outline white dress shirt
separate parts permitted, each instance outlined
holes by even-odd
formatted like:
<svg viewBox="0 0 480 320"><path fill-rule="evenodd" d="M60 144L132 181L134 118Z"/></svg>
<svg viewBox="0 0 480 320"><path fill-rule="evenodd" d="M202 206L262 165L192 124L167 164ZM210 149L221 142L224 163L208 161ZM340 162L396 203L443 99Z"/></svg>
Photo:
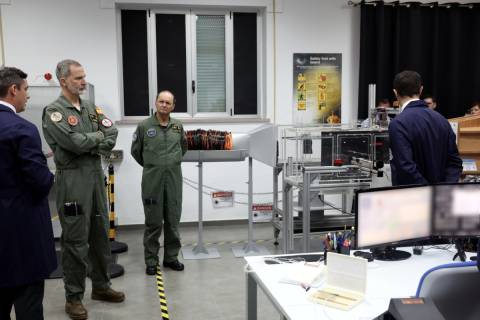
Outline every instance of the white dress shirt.
<svg viewBox="0 0 480 320"><path fill-rule="evenodd" d="M0 104L2 104L8 107L15 113L16 113L16 110L14 106L9 103L2 100L0 100Z"/></svg>
<svg viewBox="0 0 480 320"><path fill-rule="evenodd" d="M414 99L407 100L401 107L401 113L407 105L411 102L416 101L421 99L418 98L412 98Z"/></svg>

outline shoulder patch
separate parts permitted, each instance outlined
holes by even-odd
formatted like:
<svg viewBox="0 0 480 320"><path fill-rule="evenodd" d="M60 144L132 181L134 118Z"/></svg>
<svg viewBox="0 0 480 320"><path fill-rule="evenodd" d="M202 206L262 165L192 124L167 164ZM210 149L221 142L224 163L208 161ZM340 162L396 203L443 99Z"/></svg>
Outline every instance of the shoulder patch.
<svg viewBox="0 0 480 320"><path fill-rule="evenodd" d="M113 123L112 122L110 119L106 118L103 118L101 122L103 126L107 128L111 127Z"/></svg>
<svg viewBox="0 0 480 320"><path fill-rule="evenodd" d="M103 110L101 108L97 106L95 109L96 113L99 115L103 115Z"/></svg>
<svg viewBox="0 0 480 320"><path fill-rule="evenodd" d="M51 121L54 122L58 122L62 120L62 118L63 118L61 113L57 111L55 112L53 112L50 116Z"/></svg>
<svg viewBox="0 0 480 320"><path fill-rule="evenodd" d="M155 137L157 134L157 132L155 128L149 128L147 131L147 136L150 137Z"/></svg>
<svg viewBox="0 0 480 320"><path fill-rule="evenodd" d="M72 126L76 126L78 123L78 118L76 116L70 115L72 116L69 116L67 120L70 125Z"/></svg>

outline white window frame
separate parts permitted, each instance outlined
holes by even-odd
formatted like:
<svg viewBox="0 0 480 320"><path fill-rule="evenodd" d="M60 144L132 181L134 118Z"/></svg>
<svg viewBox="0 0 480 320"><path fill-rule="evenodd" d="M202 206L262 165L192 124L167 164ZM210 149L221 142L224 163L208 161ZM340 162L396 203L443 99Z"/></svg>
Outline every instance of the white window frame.
<svg viewBox="0 0 480 320"><path fill-rule="evenodd" d="M265 18L261 9L254 10L250 9L233 7L224 9L212 10L194 7L183 9L171 9L163 6L150 8L143 6L123 5L117 7L117 31L121 29L121 10L147 10L147 35L149 98L149 111L156 111L155 103L157 94L156 25L156 14L185 14L186 62L187 112L172 112L173 116L180 119L210 119L214 121L220 119L263 119L265 115L266 101L265 82L266 75L263 65L265 61L264 46ZM212 15L225 14L225 42L226 108L225 112L197 112L196 91L192 94L192 82L194 78L197 87L195 62L196 56L195 21L196 15L206 15ZM257 19L257 44L256 48L257 54L257 114L234 114L234 78L233 61L234 57L233 26L233 12L245 12L256 13ZM127 120L143 119L148 116L125 116L124 101L123 77L119 76L119 92L121 96L122 118ZM119 45L119 61L122 61L121 46L122 41L121 30L116 34ZM119 66L119 74L123 76L123 68Z"/></svg>

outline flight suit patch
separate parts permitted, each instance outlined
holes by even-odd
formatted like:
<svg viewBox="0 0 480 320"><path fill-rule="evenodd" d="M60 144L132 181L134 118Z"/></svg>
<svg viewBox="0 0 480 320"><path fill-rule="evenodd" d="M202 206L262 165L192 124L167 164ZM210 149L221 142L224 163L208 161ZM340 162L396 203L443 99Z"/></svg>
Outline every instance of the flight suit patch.
<svg viewBox="0 0 480 320"><path fill-rule="evenodd" d="M53 112L50 116L51 121L54 122L58 122L62 120L62 114L59 112Z"/></svg>
<svg viewBox="0 0 480 320"><path fill-rule="evenodd" d="M155 137L157 134L157 132L155 128L149 128L147 131L147 136L150 137Z"/></svg>
<svg viewBox="0 0 480 320"><path fill-rule="evenodd" d="M70 125L72 126L76 126L78 123L78 118L76 116L70 115L72 116L69 116L67 120Z"/></svg>
<svg viewBox="0 0 480 320"><path fill-rule="evenodd" d="M176 125L172 125L172 129L177 132L181 132L181 130L180 126Z"/></svg>
<svg viewBox="0 0 480 320"><path fill-rule="evenodd" d="M103 118L101 122L104 127L108 128L112 126L112 121L110 119L106 118Z"/></svg>

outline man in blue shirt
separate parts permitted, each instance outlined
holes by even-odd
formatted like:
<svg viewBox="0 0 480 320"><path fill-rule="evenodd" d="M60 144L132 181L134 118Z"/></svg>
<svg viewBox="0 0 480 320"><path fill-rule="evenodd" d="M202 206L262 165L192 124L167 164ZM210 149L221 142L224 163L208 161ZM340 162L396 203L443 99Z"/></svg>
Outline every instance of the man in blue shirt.
<svg viewBox="0 0 480 320"><path fill-rule="evenodd" d="M416 71L404 71L395 75L393 86L395 94L401 106L401 113L393 119L389 126L389 137L392 156L391 164L393 185L428 184L447 182L458 182L462 171L462 161L459 156L455 135L449 123L441 114L430 109L424 101L419 99L421 93L423 89L421 76Z"/></svg>

